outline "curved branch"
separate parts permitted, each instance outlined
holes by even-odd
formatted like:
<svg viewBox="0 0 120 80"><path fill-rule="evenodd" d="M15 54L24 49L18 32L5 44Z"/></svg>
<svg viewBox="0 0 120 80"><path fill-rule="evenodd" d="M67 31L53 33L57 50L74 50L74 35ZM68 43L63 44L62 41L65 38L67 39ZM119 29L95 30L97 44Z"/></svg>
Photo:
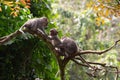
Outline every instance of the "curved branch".
<svg viewBox="0 0 120 80"><path fill-rule="evenodd" d="M119 40L115 41L115 42L110 48L100 51L87 50L83 50L78 52L75 54L69 57L72 58L79 55L86 54L96 54L100 55L109 51L114 47L115 47L120 40Z"/></svg>

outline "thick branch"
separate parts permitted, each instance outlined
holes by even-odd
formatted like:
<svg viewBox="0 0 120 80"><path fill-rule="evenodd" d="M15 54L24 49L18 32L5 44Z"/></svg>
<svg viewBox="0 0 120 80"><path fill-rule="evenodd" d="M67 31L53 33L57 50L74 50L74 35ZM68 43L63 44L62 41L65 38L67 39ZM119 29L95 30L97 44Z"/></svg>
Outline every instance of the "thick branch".
<svg viewBox="0 0 120 80"><path fill-rule="evenodd" d="M18 30L13 33L11 33L11 34L4 37L0 38L0 45L1 45L9 41L18 35L22 33Z"/></svg>
<svg viewBox="0 0 120 80"><path fill-rule="evenodd" d="M109 48L105 50L99 51L88 50L84 50L80 51L69 57L69 59L71 59L75 57L76 56L84 54L99 54L100 55L109 51L114 47L115 47L120 40L116 40L118 41L114 41L116 42Z"/></svg>
<svg viewBox="0 0 120 80"><path fill-rule="evenodd" d="M94 51L90 50L80 51L81 52L77 54L90 54L88 53L95 54L99 54L100 55L109 51L114 47L115 47L120 40L116 40L118 41L114 41L116 42L109 48L105 50L99 51Z"/></svg>

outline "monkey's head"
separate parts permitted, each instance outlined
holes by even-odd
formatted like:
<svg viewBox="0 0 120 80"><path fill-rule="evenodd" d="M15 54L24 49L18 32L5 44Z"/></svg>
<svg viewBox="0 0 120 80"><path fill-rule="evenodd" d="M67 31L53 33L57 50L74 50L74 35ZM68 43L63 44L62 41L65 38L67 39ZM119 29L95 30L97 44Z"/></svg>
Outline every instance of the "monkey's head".
<svg viewBox="0 0 120 80"><path fill-rule="evenodd" d="M47 28L48 23L48 19L46 17L42 17L40 18L41 20L42 26L44 26L44 28Z"/></svg>
<svg viewBox="0 0 120 80"><path fill-rule="evenodd" d="M51 29L50 32L51 37L52 36L56 36L58 33L59 32L55 29Z"/></svg>

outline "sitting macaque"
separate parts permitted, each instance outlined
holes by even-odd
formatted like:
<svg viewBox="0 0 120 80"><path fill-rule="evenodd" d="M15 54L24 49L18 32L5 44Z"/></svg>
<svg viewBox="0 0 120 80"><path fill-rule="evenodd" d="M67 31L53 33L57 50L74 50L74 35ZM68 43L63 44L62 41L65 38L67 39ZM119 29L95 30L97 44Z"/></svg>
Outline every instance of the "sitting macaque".
<svg viewBox="0 0 120 80"><path fill-rule="evenodd" d="M59 38L58 37L58 31L55 29L51 29L50 32L50 39L53 41L51 41L54 46L57 47L60 43L61 45L61 42Z"/></svg>
<svg viewBox="0 0 120 80"><path fill-rule="evenodd" d="M64 49L60 39L58 37L58 31L55 29L51 29L50 32L50 36L49 37L53 46L54 46L57 51L58 51L59 55L64 56Z"/></svg>
<svg viewBox="0 0 120 80"><path fill-rule="evenodd" d="M61 40L59 39L57 35L58 35L58 33L56 29L51 29L50 31L50 35L51 41L53 45L53 47L54 45L56 49L60 54L62 56L68 57L69 56L76 53L78 49L76 44L74 40L70 38L66 37Z"/></svg>
<svg viewBox="0 0 120 80"><path fill-rule="evenodd" d="M24 30L29 30L33 32L39 33L39 32L45 35L46 37L47 35L45 32L45 28L47 28L48 23L48 19L46 17L42 17L40 18L34 18L29 20L23 24L19 30L20 32L24 34Z"/></svg>
<svg viewBox="0 0 120 80"><path fill-rule="evenodd" d="M64 39L63 37L61 41L63 46L64 46L65 54L66 57L71 56L71 55L76 53L78 50L78 48L74 40L70 38L66 37Z"/></svg>

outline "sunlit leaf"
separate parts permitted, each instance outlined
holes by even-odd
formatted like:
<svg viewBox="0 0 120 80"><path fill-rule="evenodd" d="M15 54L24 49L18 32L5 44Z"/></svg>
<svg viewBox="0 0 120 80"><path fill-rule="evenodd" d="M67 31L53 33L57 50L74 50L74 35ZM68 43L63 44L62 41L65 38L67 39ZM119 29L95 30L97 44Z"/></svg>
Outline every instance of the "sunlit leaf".
<svg viewBox="0 0 120 80"><path fill-rule="evenodd" d="M94 11L98 11L98 6L94 6L93 10L94 8Z"/></svg>
<svg viewBox="0 0 120 80"><path fill-rule="evenodd" d="M96 22L96 26L100 26L101 23L98 21Z"/></svg>
<svg viewBox="0 0 120 80"><path fill-rule="evenodd" d="M2 8L0 6L0 12L2 12Z"/></svg>
<svg viewBox="0 0 120 80"><path fill-rule="evenodd" d="M87 5L85 6L90 7L94 4L93 3L91 0L88 4L87 2Z"/></svg>
<svg viewBox="0 0 120 80"><path fill-rule="evenodd" d="M107 8L104 13L104 14L106 18L109 14L109 10Z"/></svg>
<svg viewBox="0 0 120 80"><path fill-rule="evenodd" d="M5 4L9 6L13 6L13 2L11 1L4 1L4 5Z"/></svg>
<svg viewBox="0 0 120 80"><path fill-rule="evenodd" d="M25 0L20 0L21 3L25 5L26 5L26 4Z"/></svg>
<svg viewBox="0 0 120 80"><path fill-rule="evenodd" d="M102 18L98 17L97 16L96 21L100 21L101 19Z"/></svg>
<svg viewBox="0 0 120 80"><path fill-rule="evenodd" d="M101 17L108 18L108 16L112 18L112 16L119 17L120 15L120 4L118 4L117 0L96 0L95 2L92 0L91 0L88 5L87 7L89 8L93 7L94 12L98 15L97 16ZM113 5L113 3L114 3L114 4ZM95 6L92 6L93 5Z"/></svg>
<svg viewBox="0 0 120 80"><path fill-rule="evenodd" d="M101 22L103 24L106 22L102 19Z"/></svg>

